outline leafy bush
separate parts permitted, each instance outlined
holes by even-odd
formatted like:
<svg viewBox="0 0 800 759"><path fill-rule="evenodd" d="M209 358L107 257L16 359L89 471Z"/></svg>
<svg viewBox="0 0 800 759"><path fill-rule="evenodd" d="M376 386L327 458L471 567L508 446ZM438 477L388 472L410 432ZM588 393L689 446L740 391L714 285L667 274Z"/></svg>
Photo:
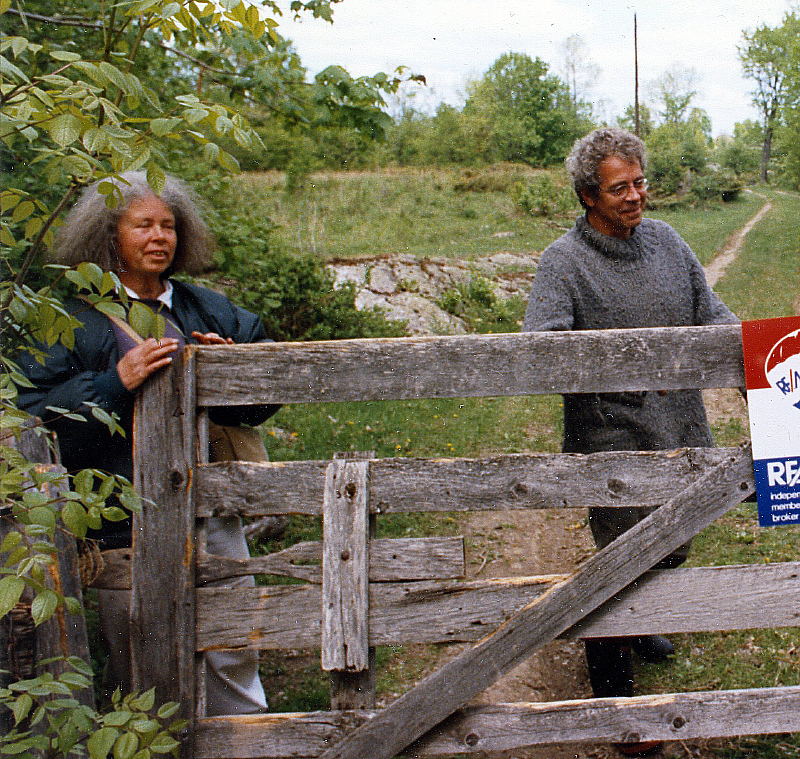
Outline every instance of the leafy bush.
<svg viewBox="0 0 800 759"><path fill-rule="evenodd" d="M743 184L733 171L722 169L705 172L693 178L691 193L694 197L701 201L721 199L726 202L730 202L736 199L743 188Z"/></svg>
<svg viewBox="0 0 800 759"><path fill-rule="evenodd" d="M266 251L263 257L238 266L234 274L239 282L228 293L237 303L261 316L269 336L277 340L316 340L370 337L397 337L405 334L405 326L403 322L386 319L382 311L375 308L360 310L355 307L356 286L351 281L335 288L333 277L313 254L296 254L280 251Z"/></svg>
<svg viewBox="0 0 800 759"><path fill-rule="evenodd" d="M467 283L459 284L443 293L439 298L438 305L444 310L464 320L470 331L480 333L517 332L525 309L525 302L522 297L502 298L498 297L491 282L482 276L474 276Z"/></svg>
<svg viewBox="0 0 800 759"><path fill-rule="evenodd" d="M551 217L558 214L563 214L573 211L577 204L577 200L571 188L557 185L549 175L539 175L525 182L518 182L509 187L509 195L517 206L525 212L533 216Z"/></svg>

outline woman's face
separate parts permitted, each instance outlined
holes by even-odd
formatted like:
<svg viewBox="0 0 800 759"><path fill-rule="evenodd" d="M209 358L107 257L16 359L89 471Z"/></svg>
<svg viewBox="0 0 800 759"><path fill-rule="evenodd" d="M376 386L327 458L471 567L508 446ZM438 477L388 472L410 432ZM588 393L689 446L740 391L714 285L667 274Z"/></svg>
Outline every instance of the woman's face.
<svg viewBox="0 0 800 759"><path fill-rule="evenodd" d="M117 233L118 250L122 265L120 275L123 283L127 277L140 280L159 279L170 266L174 258L177 242L174 215L163 201L154 195L132 201L118 222Z"/></svg>

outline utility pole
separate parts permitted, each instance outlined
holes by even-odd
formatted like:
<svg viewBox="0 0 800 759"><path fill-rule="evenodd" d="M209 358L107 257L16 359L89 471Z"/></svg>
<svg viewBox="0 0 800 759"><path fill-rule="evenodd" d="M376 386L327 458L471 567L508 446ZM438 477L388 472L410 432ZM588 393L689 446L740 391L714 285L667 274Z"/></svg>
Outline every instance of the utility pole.
<svg viewBox="0 0 800 759"><path fill-rule="evenodd" d="M635 69L635 101L634 105L635 115L635 132L636 136L640 136L640 120L639 97L639 75L638 52L638 33L637 16L634 12L634 47Z"/></svg>

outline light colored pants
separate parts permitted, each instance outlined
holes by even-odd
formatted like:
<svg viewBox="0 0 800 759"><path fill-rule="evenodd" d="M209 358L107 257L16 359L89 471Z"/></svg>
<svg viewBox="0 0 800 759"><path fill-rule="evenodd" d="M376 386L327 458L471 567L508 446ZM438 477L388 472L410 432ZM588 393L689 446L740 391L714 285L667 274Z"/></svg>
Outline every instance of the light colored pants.
<svg viewBox="0 0 800 759"><path fill-rule="evenodd" d="M258 651L227 651L208 652L204 655L206 674L206 715L252 714L266 711L268 707L264 691L258 675ZM101 632L110 652L105 679L112 689L119 686L125 694L131 690L129 635L128 621L130 604L130 590L98 590L98 597ZM235 558L249 558L249 553L240 520L234 517L225 519L213 518L207 519L207 544L209 553ZM255 583L253 577L246 576L212 583L224 587L252 587Z"/></svg>

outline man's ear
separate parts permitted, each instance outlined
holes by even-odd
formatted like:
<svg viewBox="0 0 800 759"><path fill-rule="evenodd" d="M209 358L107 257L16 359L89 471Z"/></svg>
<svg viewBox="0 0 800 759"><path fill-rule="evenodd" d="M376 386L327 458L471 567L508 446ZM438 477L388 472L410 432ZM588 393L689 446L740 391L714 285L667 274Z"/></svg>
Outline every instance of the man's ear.
<svg viewBox="0 0 800 759"><path fill-rule="evenodd" d="M581 191L581 196L586 206L590 208L594 206L597 200L596 194L593 194L586 190Z"/></svg>

